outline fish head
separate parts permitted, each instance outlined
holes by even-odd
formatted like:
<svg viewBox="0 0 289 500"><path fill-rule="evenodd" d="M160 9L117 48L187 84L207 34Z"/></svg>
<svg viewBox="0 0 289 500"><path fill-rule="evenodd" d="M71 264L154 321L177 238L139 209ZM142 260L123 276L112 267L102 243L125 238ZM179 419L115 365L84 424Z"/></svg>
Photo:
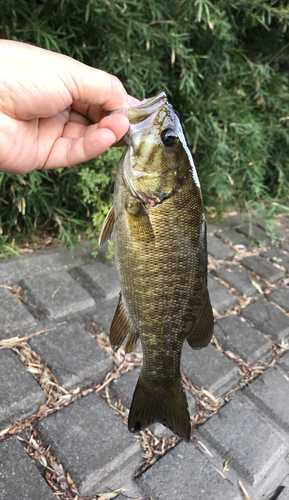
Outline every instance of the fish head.
<svg viewBox="0 0 289 500"><path fill-rule="evenodd" d="M179 117L169 102L164 90L151 99L146 99L138 106L127 110L130 126L124 138L128 146L123 163L123 177L128 188L135 197L141 200L147 205L152 207L169 197L182 188L187 176L192 175L195 182L199 188L199 182L193 160L186 141Z"/></svg>

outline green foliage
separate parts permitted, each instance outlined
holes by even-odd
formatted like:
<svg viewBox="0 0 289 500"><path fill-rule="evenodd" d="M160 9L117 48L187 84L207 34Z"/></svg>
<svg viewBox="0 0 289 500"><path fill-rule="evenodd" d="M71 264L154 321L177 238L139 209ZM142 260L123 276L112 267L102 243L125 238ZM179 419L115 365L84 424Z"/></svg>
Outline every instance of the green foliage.
<svg viewBox="0 0 289 500"><path fill-rule="evenodd" d="M0 173L0 198L1 202L0 221L2 235L13 237L17 243L21 243L23 239L28 239L33 234L41 232L58 234L59 239L64 243L74 244L77 240L77 232L85 226L82 216L86 213L86 208L83 202L77 198L76 186L78 182L78 169L71 168L66 170L62 169L53 172L43 171L36 171L22 176Z"/></svg>
<svg viewBox="0 0 289 500"><path fill-rule="evenodd" d="M116 169L122 153L119 149L111 148L95 161L94 165L89 167L83 166L79 172L80 181L77 186L77 189L81 197L91 211L92 213L92 227L95 232L100 232L103 221L111 206L113 201L113 188L116 171Z"/></svg>
<svg viewBox="0 0 289 500"><path fill-rule="evenodd" d="M288 2L268 0L219 0L213 1L199 0L176 2L172 0L36 0L1 1L0 16L0 31L2 37L23 41L70 55L84 62L117 75L131 94L141 99L155 94L164 87L181 117L200 177L205 203L209 209L221 214L231 205L249 209L266 205L275 209L288 205L289 177L289 92L288 87L289 65L289 11ZM79 168L72 168L67 171L33 173L18 179L2 173L0 188L2 229L5 234L15 237L18 227L22 231L31 232L35 227L60 233L64 231L62 239L68 234L81 231L83 221L90 222L90 234L99 230L101 222L111 203L113 176L117 161L114 149L104 157ZM21 209L21 199L26 203L25 215Z"/></svg>

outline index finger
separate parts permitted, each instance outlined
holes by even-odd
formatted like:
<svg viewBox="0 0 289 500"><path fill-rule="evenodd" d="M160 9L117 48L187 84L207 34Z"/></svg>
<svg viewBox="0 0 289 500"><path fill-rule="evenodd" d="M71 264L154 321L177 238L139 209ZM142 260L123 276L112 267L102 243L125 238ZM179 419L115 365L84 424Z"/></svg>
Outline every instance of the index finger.
<svg viewBox="0 0 289 500"><path fill-rule="evenodd" d="M128 107L128 94L118 78L101 70L90 67L66 56L58 56L65 59L65 67L66 71L63 71L63 60L59 61L61 63L59 69L62 80L74 100L90 105L96 105L101 106L104 110L108 111L126 108Z"/></svg>

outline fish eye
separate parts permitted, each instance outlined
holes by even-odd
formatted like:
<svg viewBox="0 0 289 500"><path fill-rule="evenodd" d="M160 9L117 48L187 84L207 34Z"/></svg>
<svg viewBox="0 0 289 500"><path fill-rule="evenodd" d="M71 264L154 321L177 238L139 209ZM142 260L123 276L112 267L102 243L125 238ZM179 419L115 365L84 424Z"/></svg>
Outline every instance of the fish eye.
<svg viewBox="0 0 289 500"><path fill-rule="evenodd" d="M174 131L170 129L166 129L161 132L161 140L164 146L170 148L176 144L178 140L178 137L176 137Z"/></svg>

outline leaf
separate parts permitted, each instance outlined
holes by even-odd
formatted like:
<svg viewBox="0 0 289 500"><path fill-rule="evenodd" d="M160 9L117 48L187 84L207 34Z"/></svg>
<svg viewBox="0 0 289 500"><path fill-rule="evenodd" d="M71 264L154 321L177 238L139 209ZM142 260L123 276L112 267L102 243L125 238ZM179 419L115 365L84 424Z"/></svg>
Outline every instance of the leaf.
<svg viewBox="0 0 289 500"><path fill-rule="evenodd" d="M251 500L245 488L240 480L238 481L238 485L240 489L243 494L245 500Z"/></svg>
<svg viewBox="0 0 289 500"><path fill-rule="evenodd" d="M253 280L251 280L252 285L254 286L261 295L264 295L264 293L259 284Z"/></svg>
<svg viewBox="0 0 289 500"><path fill-rule="evenodd" d="M117 491L105 493L103 493L98 496L98 500L109 500L115 498L119 495L119 490Z"/></svg>
<svg viewBox="0 0 289 500"><path fill-rule="evenodd" d="M212 459L213 457L213 456L209 449L199 440L198 439L198 444L201 446L205 453L209 455Z"/></svg>

